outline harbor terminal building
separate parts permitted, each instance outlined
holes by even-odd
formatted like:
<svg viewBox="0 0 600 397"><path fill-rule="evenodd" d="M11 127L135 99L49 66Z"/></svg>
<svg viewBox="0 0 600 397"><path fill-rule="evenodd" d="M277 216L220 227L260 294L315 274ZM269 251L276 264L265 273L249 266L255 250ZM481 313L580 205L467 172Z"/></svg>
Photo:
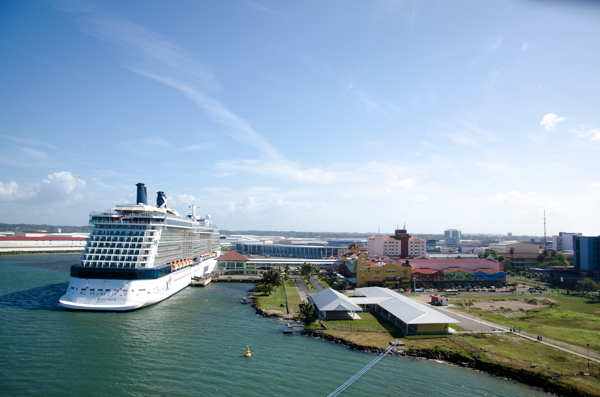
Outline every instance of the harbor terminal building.
<svg viewBox="0 0 600 397"><path fill-rule="evenodd" d="M348 244L345 242L341 243L333 242L315 242L307 244L297 244L289 242L266 242L262 241L240 242L235 243L235 251L241 254L246 255L276 257L317 259L330 258L336 258L348 250Z"/></svg>

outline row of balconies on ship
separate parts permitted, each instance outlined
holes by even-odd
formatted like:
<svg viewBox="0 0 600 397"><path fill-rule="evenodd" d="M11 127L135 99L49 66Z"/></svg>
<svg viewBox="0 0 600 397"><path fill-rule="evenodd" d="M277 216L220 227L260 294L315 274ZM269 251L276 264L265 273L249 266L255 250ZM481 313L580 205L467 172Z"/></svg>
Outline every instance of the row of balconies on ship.
<svg viewBox="0 0 600 397"><path fill-rule="evenodd" d="M105 236L134 237L138 237L151 236L155 234L155 231L135 231L113 230L101 230L95 229L92 234L92 236Z"/></svg>
<svg viewBox="0 0 600 397"><path fill-rule="evenodd" d="M124 254L129 255L139 255L140 253L144 255L148 255L151 251L148 249L141 250L137 249L121 249L99 248L86 248L83 254L89 254L93 255L102 254L107 254L111 255L116 254L120 255Z"/></svg>
<svg viewBox="0 0 600 397"><path fill-rule="evenodd" d="M146 247L152 244L154 240L148 239L148 240L137 242L131 241L133 242L121 241L88 241L87 246L91 248L120 248L129 247L136 248Z"/></svg>
<svg viewBox="0 0 600 397"><path fill-rule="evenodd" d="M82 262L82 266L86 267L105 268L135 268L138 264L140 268L141 267L145 267L145 262L143 263L138 262L134 261L101 261L87 260Z"/></svg>
<svg viewBox="0 0 600 397"><path fill-rule="evenodd" d="M154 241L154 237L116 237L118 236L100 237L92 236L88 238L88 242L99 243L149 243Z"/></svg>
<svg viewBox="0 0 600 397"><path fill-rule="evenodd" d="M104 262L105 261L128 262L134 262L138 263L143 262L147 262L148 256L122 255L84 255L83 262L96 261Z"/></svg>
<svg viewBox="0 0 600 397"><path fill-rule="evenodd" d="M112 225L117 224L122 225L126 225L130 224L135 225L141 224L148 225L160 226L164 223L164 219L158 218L137 218L114 218L110 219L104 218L92 218L89 222L95 225L103 225L101 224Z"/></svg>

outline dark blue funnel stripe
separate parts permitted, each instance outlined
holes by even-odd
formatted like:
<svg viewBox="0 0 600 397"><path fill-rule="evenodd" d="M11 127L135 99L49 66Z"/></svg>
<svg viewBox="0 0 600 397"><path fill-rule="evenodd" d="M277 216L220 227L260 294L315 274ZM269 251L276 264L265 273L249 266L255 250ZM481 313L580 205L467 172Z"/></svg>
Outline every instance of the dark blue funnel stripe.
<svg viewBox="0 0 600 397"><path fill-rule="evenodd" d="M142 183L138 183L136 184L137 188L137 204L143 204L147 205L148 204L147 197L147 193L145 185Z"/></svg>

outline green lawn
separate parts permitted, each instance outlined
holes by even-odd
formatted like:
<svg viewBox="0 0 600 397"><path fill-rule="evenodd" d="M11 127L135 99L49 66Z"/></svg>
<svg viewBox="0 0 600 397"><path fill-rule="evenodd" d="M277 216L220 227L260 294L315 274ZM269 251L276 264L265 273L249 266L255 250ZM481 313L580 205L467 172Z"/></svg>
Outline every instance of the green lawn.
<svg viewBox="0 0 600 397"><path fill-rule="evenodd" d="M285 307L286 301L286 297L284 289L282 285L281 285L274 288L270 295L267 296L263 295L256 295L256 303L257 307L263 310L275 310L280 311L285 313L286 309Z"/></svg>
<svg viewBox="0 0 600 397"><path fill-rule="evenodd" d="M286 300L288 305L290 313L297 313L300 302L300 298L297 287L293 280L285 280L285 290L283 284L274 288L270 295L267 296L263 295L256 295L256 303L257 307L263 310L270 310L281 311L282 313L286 313Z"/></svg>
<svg viewBox="0 0 600 397"><path fill-rule="evenodd" d="M293 279L289 279L285 281L286 292L287 294L288 307L291 313L298 313L299 309L299 304L301 303L300 296L296 284Z"/></svg>
<svg viewBox="0 0 600 397"><path fill-rule="evenodd" d="M362 333L366 332L373 333L382 333L392 338L401 336L403 334L394 325L377 317L370 313L366 312L359 312L360 319L356 320L342 320L320 321L326 327L327 331L339 331L353 333ZM308 327L314 329L319 327L317 322L314 322Z"/></svg>
<svg viewBox="0 0 600 397"><path fill-rule="evenodd" d="M511 327L520 328L527 332L542 335L548 338L562 341L584 347L588 346L592 350L600 353L600 302L591 303L589 299L577 296L559 295L544 295L558 303L553 306L542 306L538 309L530 310L522 317L509 317L498 311L485 311L473 308L460 309L478 315L487 320ZM503 298L496 296L492 297L474 296L469 298L451 299L452 302L463 302L467 300L499 300ZM531 299L531 296L512 296L507 299Z"/></svg>

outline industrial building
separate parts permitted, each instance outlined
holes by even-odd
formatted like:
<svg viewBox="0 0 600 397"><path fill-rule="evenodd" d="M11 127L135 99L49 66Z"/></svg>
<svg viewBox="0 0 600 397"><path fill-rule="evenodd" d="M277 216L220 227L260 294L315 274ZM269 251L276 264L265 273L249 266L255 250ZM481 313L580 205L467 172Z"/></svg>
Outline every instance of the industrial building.
<svg viewBox="0 0 600 397"><path fill-rule="evenodd" d="M278 270L282 266L300 266L305 263L309 263L315 265L318 269L333 270L335 264L338 262L337 259L299 259L277 258L249 258L234 251L230 251L217 258L217 272L221 275L260 275L266 271L271 270Z"/></svg>
<svg viewBox="0 0 600 397"><path fill-rule="evenodd" d="M328 288L312 294L308 297L309 301L315 306L318 318L324 320L347 320L356 318L355 313L364 310L359 306L352 302L350 298L343 294L331 288Z"/></svg>
<svg viewBox="0 0 600 397"><path fill-rule="evenodd" d="M348 250L348 245L332 245L326 242L317 242L309 244L277 243L256 241L254 242L237 242L235 245L235 250L240 253L245 255L268 256L274 257L297 258L320 259L324 258L337 257L344 253Z"/></svg>
<svg viewBox="0 0 600 397"><path fill-rule="evenodd" d="M372 287L354 289L355 295L348 297L332 289L326 289L310 295L310 301L315 305L319 318L326 320L346 319L359 319L361 311L371 312L395 325L406 335L425 334L443 334L448 333L449 324L457 324L459 321L440 312L427 305L420 303L386 288Z"/></svg>
<svg viewBox="0 0 600 397"><path fill-rule="evenodd" d="M83 251L86 241L86 237L56 236L43 235L41 236L0 236L0 253L17 253L40 252L78 252Z"/></svg>

